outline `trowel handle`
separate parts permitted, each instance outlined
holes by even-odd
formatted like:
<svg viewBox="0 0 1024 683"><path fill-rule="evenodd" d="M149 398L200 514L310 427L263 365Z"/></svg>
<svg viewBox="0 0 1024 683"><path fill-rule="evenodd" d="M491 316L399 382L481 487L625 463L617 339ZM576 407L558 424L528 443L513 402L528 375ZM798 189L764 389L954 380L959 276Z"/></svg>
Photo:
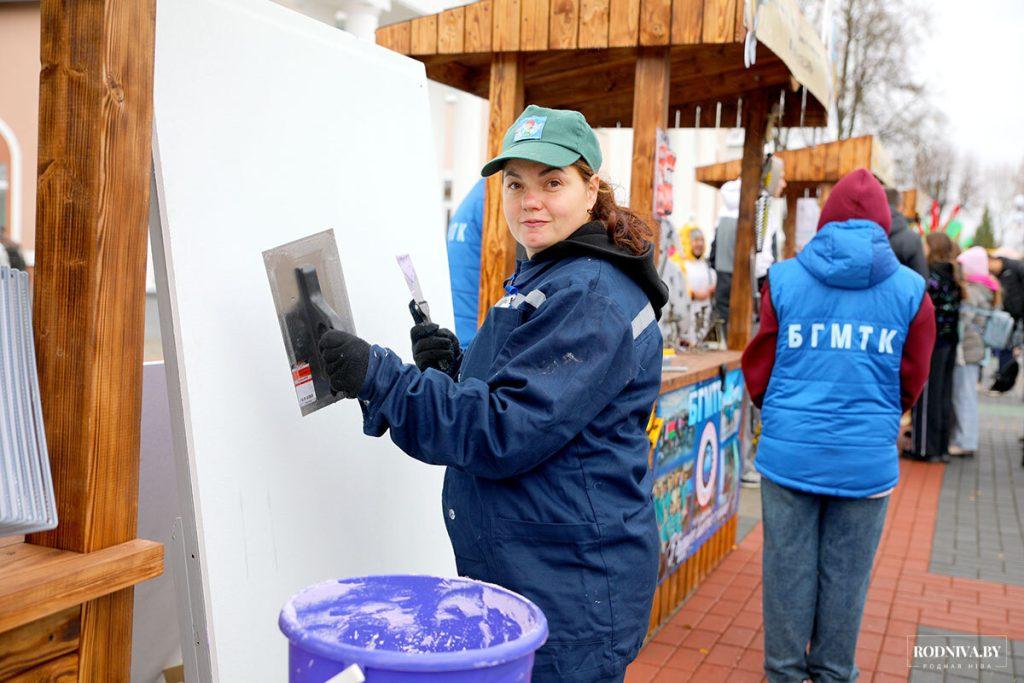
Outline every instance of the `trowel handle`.
<svg viewBox="0 0 1024 683"><path fill-rule="evenodd" d="M410 300L408 307L416 325L431 322L429 315L420 305L416 300Z"/></svg>
<svg viewBox="0 0 1024 683"><path fill-rule="evenodd" d="M364 673L358 664L353 664L327 681L325 683L364 683L366 679Z"/></svg>

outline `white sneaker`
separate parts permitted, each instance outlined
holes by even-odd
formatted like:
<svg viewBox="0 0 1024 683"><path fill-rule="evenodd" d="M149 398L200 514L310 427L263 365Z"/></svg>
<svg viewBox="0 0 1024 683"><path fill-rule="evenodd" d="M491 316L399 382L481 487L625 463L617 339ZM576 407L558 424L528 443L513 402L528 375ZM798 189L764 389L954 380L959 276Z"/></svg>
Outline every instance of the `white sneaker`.
<svg viewBox="0 0 1024 683"><path fill-rule="evenodd" d="M761 474L755 470L750 470L742 475L740 481L742 487L754 489L760 488L761 480Z"/></svg>

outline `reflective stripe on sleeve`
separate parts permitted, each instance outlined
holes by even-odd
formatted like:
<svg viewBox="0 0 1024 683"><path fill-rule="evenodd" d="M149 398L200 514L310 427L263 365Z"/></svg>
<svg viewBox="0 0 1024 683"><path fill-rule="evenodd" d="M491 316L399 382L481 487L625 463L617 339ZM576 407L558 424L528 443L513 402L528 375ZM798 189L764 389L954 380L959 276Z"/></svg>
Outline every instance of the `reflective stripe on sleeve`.
<svg viewBox="0 0 1024 683"><path fill-rule="evenodd" d="M649 303L632 319L632 330L634 339L638 338L643 331L650 325L655 322L655 315L652 307Z"/></svg>
<svg viewBox="0 0 1024 683"><path fill-rule="evenodd" d="M535 289L525 296L525 303L530 304L535 309L539 308L546 300L546 295L539 289Z"/></svg>

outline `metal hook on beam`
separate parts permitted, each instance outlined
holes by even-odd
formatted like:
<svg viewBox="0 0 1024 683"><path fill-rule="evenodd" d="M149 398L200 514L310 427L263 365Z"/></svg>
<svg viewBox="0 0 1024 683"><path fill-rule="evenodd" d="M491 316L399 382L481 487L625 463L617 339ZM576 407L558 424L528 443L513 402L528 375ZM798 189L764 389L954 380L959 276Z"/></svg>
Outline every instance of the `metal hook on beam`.
<svg viewBox="0 0 1024 683"><path fill-rule="evenodd" d="M806 86L801 85L801 107L799 121L799 125L801 128L804 127L805 114L806 109L807 97L807 91Z"/></svg>

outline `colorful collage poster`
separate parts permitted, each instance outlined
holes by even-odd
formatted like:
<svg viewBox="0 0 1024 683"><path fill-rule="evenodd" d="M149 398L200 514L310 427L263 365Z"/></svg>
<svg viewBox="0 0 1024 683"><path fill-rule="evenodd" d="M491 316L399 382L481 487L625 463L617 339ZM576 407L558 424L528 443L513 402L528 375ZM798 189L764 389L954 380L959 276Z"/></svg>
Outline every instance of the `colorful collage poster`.
<svg viewBox="0 0 1024 683"><path fill-rule="evenodd" d="M732 370L723 377L716 377L661 395L656 414L662 421L661 433L654 454L654 496L661 543L659 583L667 578L737 511L742 460L741 425L743 421L743 384L741 370Z"/></svg>

